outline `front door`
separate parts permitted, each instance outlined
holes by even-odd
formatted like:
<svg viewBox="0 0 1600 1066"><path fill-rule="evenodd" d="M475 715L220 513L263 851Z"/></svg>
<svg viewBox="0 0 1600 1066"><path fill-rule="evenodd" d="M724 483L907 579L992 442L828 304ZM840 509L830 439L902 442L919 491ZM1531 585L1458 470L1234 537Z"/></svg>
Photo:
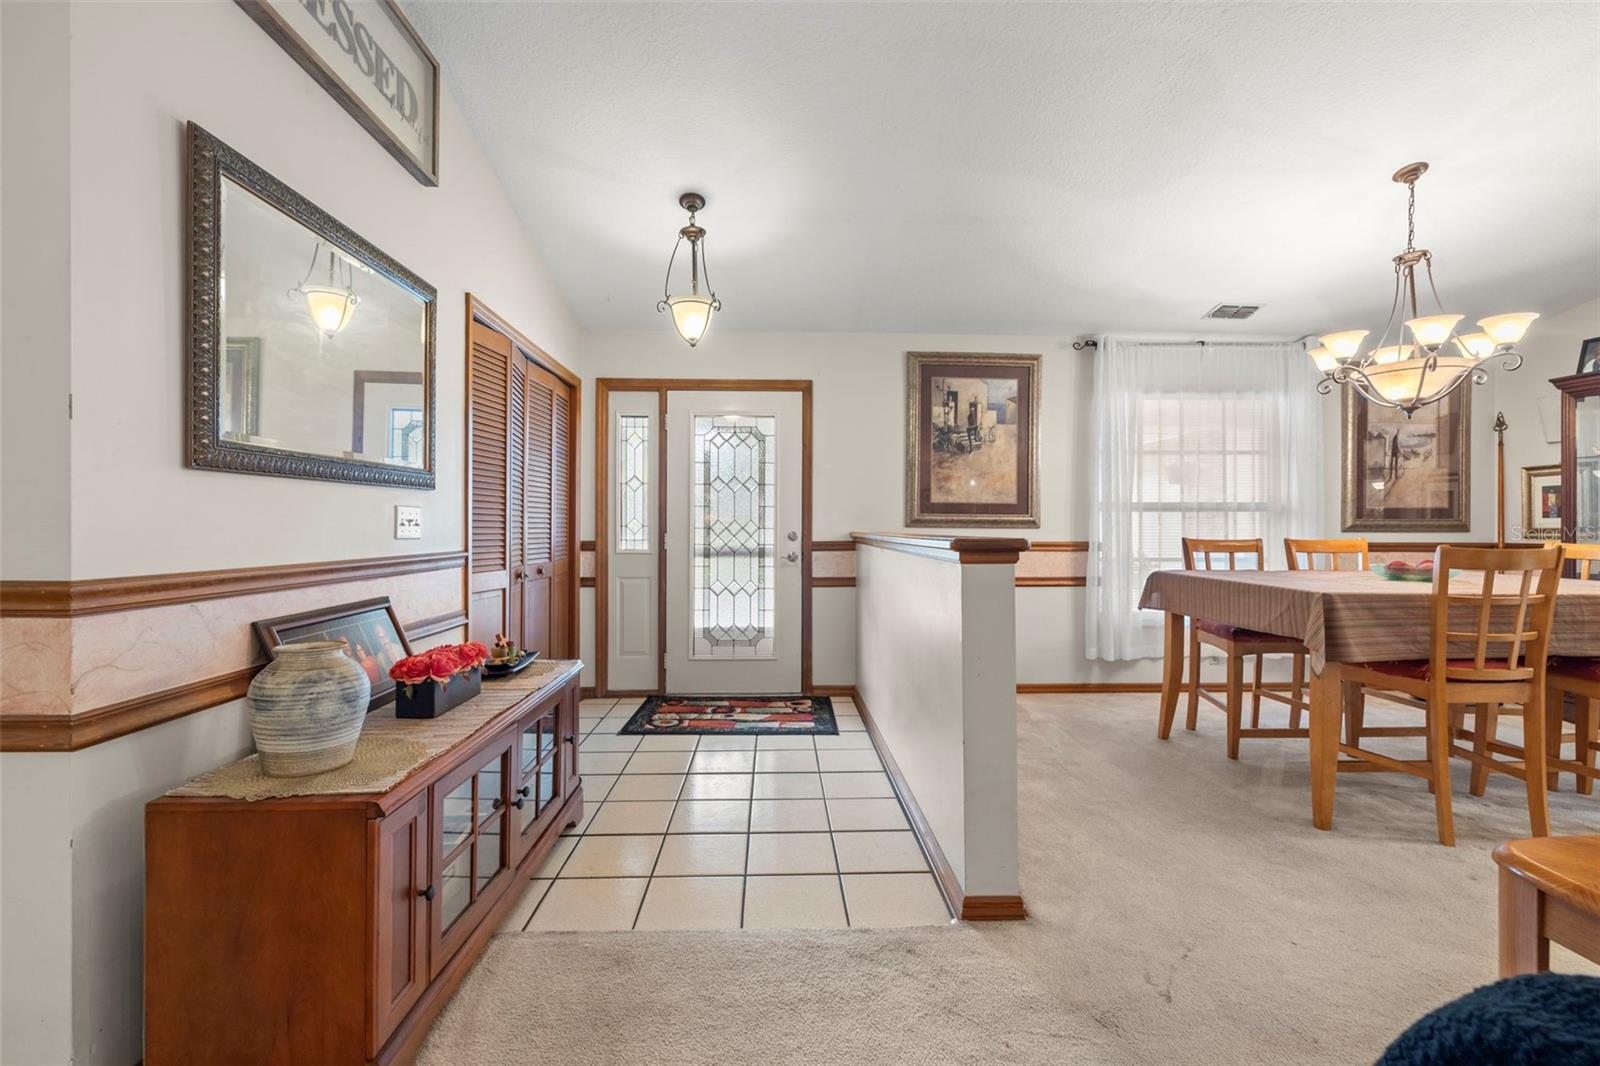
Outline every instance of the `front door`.
<svg viewBox="0 0 1600 1066"><path fill-rule="evenodd" d="M681 694L796 693L801 686L802 500L802 397L796 392L670 391L667 404L666 633L666 691Z"/></svg>

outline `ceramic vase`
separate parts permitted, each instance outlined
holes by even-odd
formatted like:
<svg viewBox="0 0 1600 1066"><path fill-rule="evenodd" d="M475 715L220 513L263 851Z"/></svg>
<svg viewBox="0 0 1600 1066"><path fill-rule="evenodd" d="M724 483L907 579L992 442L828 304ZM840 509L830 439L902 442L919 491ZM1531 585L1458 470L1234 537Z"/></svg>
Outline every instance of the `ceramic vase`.
<svg viewBox="0 0 1600 1066"><path fill-rule="evenodd" d="M249 723L265 775L279 777L299 777L333 770L352 761L370 698L370 681L365 671L346 654L344 641L312 641L280 645L275 659L254 678L247 691L250 702Z"/></svg>

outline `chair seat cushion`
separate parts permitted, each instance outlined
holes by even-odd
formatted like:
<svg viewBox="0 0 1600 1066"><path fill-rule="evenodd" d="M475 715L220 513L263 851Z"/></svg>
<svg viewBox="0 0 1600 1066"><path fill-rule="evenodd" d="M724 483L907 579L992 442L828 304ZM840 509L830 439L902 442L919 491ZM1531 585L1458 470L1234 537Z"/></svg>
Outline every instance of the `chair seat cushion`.
<svg viewBox="0 0 1600 1066"><path fill-rule="evenodd" d="M1195 624L1199 630L1229 640L1244 642L1280 642L1292 639L1214 621L1199 619Z"/></svg>
<svg viewBox="0 0 1600 1066"><path fill-rule="evenodd" d="M1557 657L1550 660L1547 669L1550 674L1556 674L1591 681L1600 681L1600 658L1566 657Z"/></svg>
<svg viewBox="0 0 1600 1066"><path fill-rule="evenodd" d="M1393 676L1424 680L1431 678L1431 661L1426 659L1364 663L1360 665L1368 669ZM1448 668L1465 669L1475 669L1477 665L1473 659L1457 659L1447 661ZM1498 664L1502 669L1505 664L1503 655ZM1494 666L1493 659L1487 665Z"/></svg>

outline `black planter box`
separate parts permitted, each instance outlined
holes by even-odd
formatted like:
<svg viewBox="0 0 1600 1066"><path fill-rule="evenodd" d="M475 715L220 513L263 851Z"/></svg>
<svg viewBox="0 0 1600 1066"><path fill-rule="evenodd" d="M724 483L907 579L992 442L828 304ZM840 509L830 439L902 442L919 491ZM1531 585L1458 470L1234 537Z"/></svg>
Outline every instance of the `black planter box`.
<svg viewBox="0 0 1600 1066"><path fill-rule="evenodd" d="M404 719L430 719L439 717L451 709L479 694L481 690L482 670L479 666L464 674L453 676L445 686L435 681L414 685L396 684L396 717Z"/></svg>

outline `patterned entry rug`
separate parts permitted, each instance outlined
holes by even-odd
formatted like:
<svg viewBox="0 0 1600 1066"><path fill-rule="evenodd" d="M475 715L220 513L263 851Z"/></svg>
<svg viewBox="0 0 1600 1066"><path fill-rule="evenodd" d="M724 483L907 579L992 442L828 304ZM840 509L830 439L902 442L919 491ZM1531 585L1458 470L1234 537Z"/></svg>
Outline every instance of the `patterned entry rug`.
<svg viewBox="0 0 1600 1066"><path fill-rule="evenodd" d="M677 734L810 734L835 735L838 731L829 696L650 696L620 732L626 735Z"/></svg>

